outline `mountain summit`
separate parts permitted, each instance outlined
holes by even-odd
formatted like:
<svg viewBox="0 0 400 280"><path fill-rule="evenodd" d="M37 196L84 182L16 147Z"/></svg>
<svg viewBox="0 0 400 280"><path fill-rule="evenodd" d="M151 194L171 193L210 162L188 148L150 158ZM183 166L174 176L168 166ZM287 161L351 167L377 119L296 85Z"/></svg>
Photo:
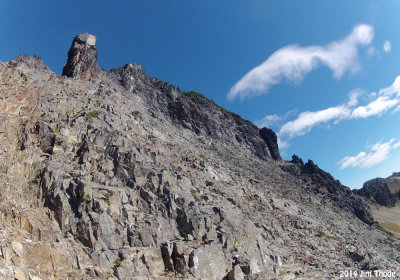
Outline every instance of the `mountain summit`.
<svg viewBox="0 0 400 280"><path fill-rule="evenodd" d="M98 69L97 59L98 55L97 56L96 37L93 35L88 33L84 33L75 37L73 41L70 49L68 53L68 58L67 62L64 66L62 75L73 78L79 78L86 81L90 80L92 78L96 77L96 73Z"/></svg>
<svg viewBox="0 0 400 280"><path fill-rule="evenodd" d="M375 270L396 271L400 261L399 240L385 233L373 219L368 205L358 196L310 160L306 163L295 155L291 161L281 160L275 133L267 128L260 129L236 114L227 111L197 92L184 92L169 83L147 76L143 67L132 63L107 72L97 68L96 36L85 33L74 38L62 76L54 74L38 56L22 56L0 65L0 276L6 279L316 279L339 278L341 271Z"/></svg>

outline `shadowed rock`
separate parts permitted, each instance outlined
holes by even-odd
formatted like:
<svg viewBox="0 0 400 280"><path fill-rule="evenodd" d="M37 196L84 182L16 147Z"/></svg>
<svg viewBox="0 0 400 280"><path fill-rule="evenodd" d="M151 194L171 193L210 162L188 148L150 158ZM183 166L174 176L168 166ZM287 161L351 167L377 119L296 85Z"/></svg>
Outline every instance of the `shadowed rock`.
<svg viewBox="0 0 400 280"><path fill-rule="evenodd" d="M87 33L83 33L75 37L68 53L68 58L67 62L64 66L62 75L67 77L76 78L87 81L97 76L96 74L98 66L97 65L97 57L96 38L94 35Z"/></svg>
<svg viewBox="0 0 400 280"><path fill-rule="evenodd" d="M376 178L368 181L364 183L362 188L358 190L353 190L353 193L367 198L370 200L374 201L379 204L388 207L392 207L396 205L397 201L399 201L400 197L398 173L393 173L393 175L387 178Z"/></svg>
<svg viewBox="0 0 400 280"><path fill-rule="evenodd" d="M264 140L267 145L270 152L271 156L274 160L282 160L279 150L277 141L277 137L273 130L272 130L268 128L264 127L259 132L260 137Z"/></svg>

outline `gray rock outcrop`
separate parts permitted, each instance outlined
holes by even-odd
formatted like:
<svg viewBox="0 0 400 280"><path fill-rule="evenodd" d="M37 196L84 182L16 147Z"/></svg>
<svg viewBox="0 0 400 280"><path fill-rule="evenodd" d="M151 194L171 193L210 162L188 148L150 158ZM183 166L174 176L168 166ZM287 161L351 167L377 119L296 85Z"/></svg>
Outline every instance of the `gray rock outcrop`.
<svg viewBox="0 0 400 280"><path fill-rule="evenodd" d="M55 279L162 279L338 279L340 271L367 268L397 270L400 259L399 242L375 227L362 200L311 161L305 164L298 157L292 162L277 160L279 152L274 145L276 139L273 134L263 139L257 127L233 113L227 111L198 93L181 91L168 83L147 76L141 65L129 64L108 72L97 68L95 76L85 64L88 49L83 48L72 67L73 76L59 76L50 71L39 57L21 56L7 63L0 63L0 278ZM76 40L77 50L89 37Z"/></svg>
<svg viewBox="0 0 400 280"><path fill-rule="evenodd" d="M302 160L297 155L293 155L291 162L295 164L296 169L292 169L289 171L299 176L311 186L315 187L315 190L321 193L329 193L333 202L342 208L348 208L361 220L366 223L372 225L374 222L369 206L363 202L361 198L352 194L352 191L347 187L341 184L339 180L335 180L331 174L321 169L310 159L305 165Z"/></svg>
<svg viewBox="0 0 400 280"><path fill-rule="evenodd" d="M98 58L96 43L96 36L88 33L83 33L75 37L68 53L68 59L66 63L63 68L62 75L68 77L73 78L77 78L82 80L87 81L95 77L97 72L98 67L97 62L97 56Z"/></svg>

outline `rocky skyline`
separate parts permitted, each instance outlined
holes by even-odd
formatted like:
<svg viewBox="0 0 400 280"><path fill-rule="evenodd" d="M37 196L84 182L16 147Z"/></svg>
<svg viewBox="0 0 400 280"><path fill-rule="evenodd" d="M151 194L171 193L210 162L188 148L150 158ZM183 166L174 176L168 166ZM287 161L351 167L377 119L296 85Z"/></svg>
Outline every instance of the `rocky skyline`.
<svg viewBox="0 0 400 280"><path fill-rule="evenodd" d="M345 271L369 272L378 271L397 273L400 260L399 239L383 230L374 219L367 201L353 192L310 160L306 162L294 155L291 161L281 160L275 133L267 128L261 129L194 91L183 91L167 82L147 76L142 65L132 63L107 71L98 68L96 37L86 33L76 36L71 46L62 76L55 75L38 56L19 56L15 60L0 63L0 270L1 277L11 279L206 279L336 279Z"/></svg>
<svg viewBox="0 0 400 280"><path fill-rule="evenodd" d="M320 0L316 3L305 0L293 2L270 0L251 0L244 2L223 0L217 2L208 0L195 3L179 0L173 2L108 0L98 0L96 4L75 0L59 2L45 0L41 2L3 1L0 6L4 16L0 18L0 24L7 27L0 30L0 36L5 41L0 46L0 61L9 61L24 53L30 56L38 54L55 74L61 75L71 39L79 33L89 32L97 35L98 63L100 68L108 70L132 62L145 66L147 75L166 81L184 91L197 91L227 110L237 114L261 128L267 127L275 131L279 140L281 158L289 161L294 153L305 159L311 159L351 189L361 188L364 182L377 177L387 178L391 173L400 171L400 134L393 128L397 126L399 99L398 83L400 54L400 37L395 26L400 24L398 15L399 3L395 0L380 2L371 0L337 1ZM241 91L228 95L239 82L243 86Z"/></svg>

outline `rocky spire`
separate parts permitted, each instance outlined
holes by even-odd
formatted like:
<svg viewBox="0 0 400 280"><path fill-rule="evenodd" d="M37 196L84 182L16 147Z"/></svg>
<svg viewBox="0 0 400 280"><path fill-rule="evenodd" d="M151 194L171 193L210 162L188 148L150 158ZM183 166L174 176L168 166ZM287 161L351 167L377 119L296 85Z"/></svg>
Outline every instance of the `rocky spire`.
<svg viewBox="0 0 400 280"><path fill-rule="evenodd" d="M274 160L282 160L280 154L278 146L277 135L270 129L265 127L259 130L259 132L260 137L261 137L267 145L270 152L271 156Z"/></svg>
<svg viewBox="0 0 400 280"><path fill-rule="evenodd" d="M96 76L97 68L97 57L96 36L88 33L83 33L75 37L68 53L68 58L67 62L64 66L62 75L69 77L76 78L87 81Z"/></svg>

